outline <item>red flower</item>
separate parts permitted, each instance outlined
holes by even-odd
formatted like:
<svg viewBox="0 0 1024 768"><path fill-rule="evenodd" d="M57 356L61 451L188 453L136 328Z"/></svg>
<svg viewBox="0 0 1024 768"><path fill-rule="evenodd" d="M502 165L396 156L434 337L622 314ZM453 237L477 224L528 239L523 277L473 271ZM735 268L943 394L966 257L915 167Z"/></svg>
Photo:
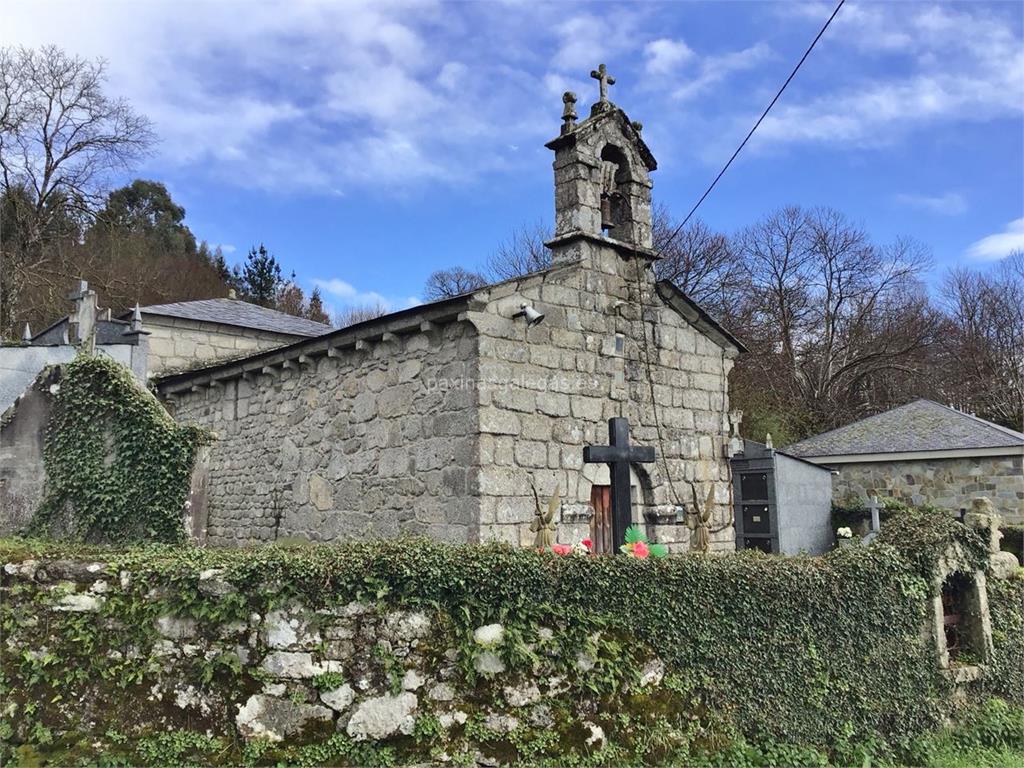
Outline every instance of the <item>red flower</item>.
<svg viewBox="0 0 1024 768"><path fill-rule="evenodd" d="M648 546L645 542L640 541L633 543L632 553L635 558L647 558L650 554Z"/></svg>
<svg viewBox="0 0 1024 768"><path fill-rule="evenodd" d="M555 554L562 555L566 555L571 554L573 548L569 545L561 544L552 544L552 550Z"/></svg>
<svg viewBox="0 0 1024 768"><path fill-rule="evenodd" d="M580 543L589 551L592 551L593 546L591 538L583 538Z"/></svg>

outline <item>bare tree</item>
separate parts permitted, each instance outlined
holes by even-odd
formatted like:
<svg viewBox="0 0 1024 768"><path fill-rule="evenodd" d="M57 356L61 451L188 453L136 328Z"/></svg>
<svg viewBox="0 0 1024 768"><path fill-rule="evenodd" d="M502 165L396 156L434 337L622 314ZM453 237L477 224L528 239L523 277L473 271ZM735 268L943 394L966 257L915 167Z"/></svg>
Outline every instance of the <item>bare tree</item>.
<svg viewBox="0 0 1024 768"><path fill-rule="evenodd" d="M758 387L772 390L769 399L780 411L792 414L792 435L827 428L897 404L876 399L893 377L922 378L926 364L925 349L933 342L940 320L931 309L917 274L929 265L929 255L919 246L903 239L883 248L872 243L865 232L835 210L822 208L806 211L791 206L768 216L739 234L736 245L744 262L749 300L746 335L753 353L738 365L740 389Z"/></svg>
<svg viewBox="0 0 1024 768"><path fill-rule="evenodd" d="M532 225L519 227L512 232L508 239L503 242L489 259L487 265L487 276L494 282L513 278L545 269L551 265L551 252L544 244L550 237L550 232L540 222Z"/></svg>
<svg viewBox="0 0 1024 768"><path fill-rule="evenodd" d="M432 301L455 297L482 287L488 283L487 277L479 273L472 272L461 267L453 267L453 268L435 271L429 276L424 289L424 299Z"/></svg>
<svg viewBox="0 0 1024 768"><path fill-rule="evenodd" d="M720 318L728 318L735 314L742 296L743 276L742 264L736 251L727 237L712 230L701 220L694 220L678 231L665 206L655 208L652 225L654 250L662 257L654 266L657 277L673 283L695 301Z"/></svg>
<svg viewBox="0 0 1024 768"><path fill-rule="evenodd" d="M154 138L149 120L135 113L126 101L105 95L105 63L101 60L93 62L68 54L54 46L38 48L0 48L0 194L6 199L17 237L4 237L0 251L0 334L11 334L15 308L28 271L40 267L48 257L46 239L62 232L63 228L96 210L102 202L102 186L109 171L128 167L151 148Z"/></svg>
<svg viewBox="0 0 1024 768"><path fill-rule="evenodd" d="M338 328L343 328L380 317L389 314L390 310L379 301L376 304L348 307L336 313L334 317L333 325Z"/></svg>
<svg viewBox="0 0 1024 768"><path fill-rule="evenodd" d="M964 268L950 270L941 289L950 324L942 345L944 395L956 405L978 413L984 417L1018 430L1024 430L1024 251L1014 251L988 273Z"/></svg>

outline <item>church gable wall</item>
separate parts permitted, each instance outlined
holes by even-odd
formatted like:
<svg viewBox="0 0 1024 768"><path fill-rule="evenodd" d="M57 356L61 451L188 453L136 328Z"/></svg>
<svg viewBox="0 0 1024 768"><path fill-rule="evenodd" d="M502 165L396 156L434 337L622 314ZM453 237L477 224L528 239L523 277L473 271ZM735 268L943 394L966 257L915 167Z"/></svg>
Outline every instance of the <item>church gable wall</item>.
<svg viewBox="0 0 1024 768"><path fill-rule="evenodd" d="M477 424L472 383L476 375L476 340L469 323L455 323L373 344L364 350L341 350L338 357L323 356L274 374L226 381L224 385L178 396L173 407L177 420L205 425L218 434L208 456L207 541L215 545L242 544L294 537L317 541L410 534L465 541L476 538L477 502L467 491L475 482Z"/></svg>
<svg viewBox="0 0 1024 768"><path fill-rule="evenodd" d="M729 433L726 377L733 363L728 354L661 301L648 274L642 277L644 324L633 277L636 261L624 261L613 250L601 248L584 261L490 289L486 311L469 314L480 334L480 410L479 477L481 540L493 538L517 544L530 544L535 536L529 529L535 510L534 485L543 504L558 485L563 499L557 538L568 544L590 534L591 485L608 483L604 465L583 465L583 445L607 444L607 420L615 415L628 417L634 443L656 447L656 463L636 465L635 516L654 516L660 524L647 526L649 536L683 550L690 538L680 507L692 508L691 480L703 505L712 484L717 507L711 524L713 549L732 549L729 472L725 448ZM524 300L546 315L543 322L531 328L511 317ZM661 439L651 403L652 379ZM651 378L646 362L649 349Z"/></svg>
<svg viewBox="0 0 1024 768"><path fill-rule="evenodd" d="M217 362L241 357L249 353L280 347L295 341L300 337L222 324L191 321L185 319L146 315L144 329L149 333L148 340L149 370L152 375L200 368Z"/></svg>

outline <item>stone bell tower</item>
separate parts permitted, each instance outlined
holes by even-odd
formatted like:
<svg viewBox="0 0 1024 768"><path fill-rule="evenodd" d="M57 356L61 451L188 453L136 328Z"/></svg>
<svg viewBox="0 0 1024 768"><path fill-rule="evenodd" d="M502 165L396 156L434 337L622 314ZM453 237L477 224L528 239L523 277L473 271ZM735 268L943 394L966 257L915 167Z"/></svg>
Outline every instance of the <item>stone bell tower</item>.
<svg viewBox="0 0 1024 768"><path fill-rule="evenodd" d="M568 91L563 96L564 109L560 136L545 145L555 152L555 237L546 244L552 249L554 264L562 264L585 259L597 248L612 248L627 257L658 258L652 247L651 181L649 173L657 168L656 160L641 137L642 124L630 121L623 111L608 99L608 87L615 82L602 63L590 76L599 81L599 100L592 105L589 117L577 123L576 95Z"/></svg>

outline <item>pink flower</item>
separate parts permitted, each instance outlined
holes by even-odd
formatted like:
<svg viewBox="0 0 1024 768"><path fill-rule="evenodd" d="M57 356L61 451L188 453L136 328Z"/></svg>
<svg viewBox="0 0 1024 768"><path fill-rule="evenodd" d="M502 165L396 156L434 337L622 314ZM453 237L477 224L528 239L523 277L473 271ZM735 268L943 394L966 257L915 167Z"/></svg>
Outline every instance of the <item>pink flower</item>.
<svg viewBox="0 0 1024 768"><path fill-rule="evenodd" d="M650 553L647 544L641 541L633 543L632 553L634 557L641 558L647 558Z"/></svg>
<svg viewBox="0 0 1024 768"><path fill-rule="evenodd" d="M572 546L563 544L552 544L552 550L555 554L562 555L566 555L571 554L572 550Z"/></svg>

